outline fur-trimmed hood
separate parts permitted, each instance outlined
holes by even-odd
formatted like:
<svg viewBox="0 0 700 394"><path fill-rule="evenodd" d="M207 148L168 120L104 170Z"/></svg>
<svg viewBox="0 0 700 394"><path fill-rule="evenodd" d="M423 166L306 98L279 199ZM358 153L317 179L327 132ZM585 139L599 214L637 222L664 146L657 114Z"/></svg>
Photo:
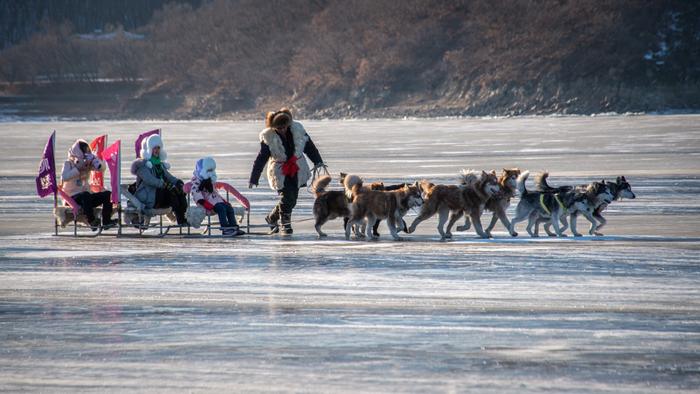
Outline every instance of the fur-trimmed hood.
<svg viewBox="0 0 700 394"><path fill-rule="evenodd" d="M140 158L133 161L130 167L130 171L132 175L137 175L138 170L142 167L146 166L147 160Z"/></svg>
<svg viewBox="0 0 700 394"><path fill-rule="evenodd" d="M166 162L167 156L162 139L159 134L155 134L150 136L142 142L142 147L140 153L140 158L145 160L148 167L152 169L152 163L148 160L150 160L152 156L152 152L155 147L160 147L159 157L165 169L170 169L170 164Z"/></svg>
<svg viewBox="0 0 700 394"><path fill-rule="evenodd" d="M81 139L77 139L79 140L76 140L68 151L68 155L69 159L78 160L85 158L85 154L84 153L81 149L79 144L83 143L89 146L89 145L86 140Z"/></svg>

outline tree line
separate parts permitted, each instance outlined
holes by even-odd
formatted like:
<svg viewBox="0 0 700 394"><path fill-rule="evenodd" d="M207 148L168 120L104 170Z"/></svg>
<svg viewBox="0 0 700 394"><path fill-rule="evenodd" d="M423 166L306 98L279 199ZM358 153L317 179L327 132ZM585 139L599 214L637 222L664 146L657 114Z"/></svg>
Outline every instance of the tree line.
<svg viewBox="0 0 700 394"><path fill-rule="evenodd" d="M212 0L199 3L165 2L143 26L127 29L118 24L103 28L104 37L86 39L69 20L44 22L37 33L0 52L0 79L8 83L45 83L71 81L98 83L105 80L141 81L142 92L185 95L196 98L193 105L216 112L269 107L292 101L301 111L313 112L325 109L352 108L359 111L396 105L421 107L427 105L461 108L481 102L508 106L526 97L552 109L559 105L551 100L561 100L588 86L600 87L597 99L614 100L624 89L639 88L697 87L700 77L700 7L695 2L627 0L608 1L536 0L405 0L400 2L381 0L254 1L250 0Z"/></svg>

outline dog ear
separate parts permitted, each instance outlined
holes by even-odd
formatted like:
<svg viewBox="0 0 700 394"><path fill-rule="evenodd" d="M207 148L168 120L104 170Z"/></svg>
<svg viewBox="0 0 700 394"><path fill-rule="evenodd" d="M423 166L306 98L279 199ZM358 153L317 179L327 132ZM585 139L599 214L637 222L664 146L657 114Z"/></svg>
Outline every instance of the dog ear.
<svg viewBox="0 0 700 394"><path fill-rule="evenodd" d="M620 177L622 182L626 182L625 176L622 176Z"/></svg>

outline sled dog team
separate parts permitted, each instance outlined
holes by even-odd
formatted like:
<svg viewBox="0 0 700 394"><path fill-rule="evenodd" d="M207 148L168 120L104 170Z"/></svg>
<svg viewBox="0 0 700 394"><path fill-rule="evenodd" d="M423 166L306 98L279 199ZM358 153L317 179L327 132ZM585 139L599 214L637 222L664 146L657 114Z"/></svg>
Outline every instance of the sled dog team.
<svg viewBox="0 0 700 394"><path fill-rule="evenodd" d="M581 214L591 222L590 235L601 235L598 230L607 223L601 213L613 200L636 197L624 177L618 177L616 182L592 182L586 185L552 187L547 184L547 172L536 178L536 190L530 191L524 186L530 172L514 169L503 169L502 173L470 170L463 170L456 185L440 185L423 180L412 184L386 185L379 183L364 184L363 179L356 175L340 174L341 190L327 190L331 180L331 176L322 176L314 180L311 187L316 198L313 208L316 230L321 238L327 236L320 228L329 220L343 218L346 239L354 232L356 238L378 238L378 225L384 219L393 238L399 240L399 231L412 233L421 222L437 214L439 219L437 229L443 240L451 238L453 226L465 215L465 223L455 228L462 232L473 226L479 237L489 238L498 219L512 236L517 236L515 224L528 219L527 232L536 238L541 223L548 235L565 236L564 232L570 225L573 235L580 236L576 229L576 219ZM264 219L272 233L292 234L292 212L297 202L299 191L313 179L306 157L313 162L315 168L326 168L319 151L300 122L294 120L288 108L267 112L264 128L259 136L260 149L251 172L248 188L256 187L265 167L270 188L280 196L279 202ZM184 182L171 174L161 135L153 134L142 142L139 157L131 164L131 172L137 179L128 189L142 203L143 209L171 208L179 225L193 224L196 209L188 207ZM105 166L91 151L86 141L78 139L70 149L62 171L61 188L77 202L85 213L90 226L108 228L118 224L111 218L113 210L108 191L90 191L88 179L91 171L104 171ZM210 157L204 157L196 162L188 191L199 210L218 214L223 235L236 236L244 234L237 223L233 208L216 190L216 162ZM521 197L514 216L510 221L505 213L511 201L518 193ZM409 210L420 207L420 211L409 227L403 218ZM480 217L485 210L493 213L488 226L483 228ZM95 218L94 209L101 206L102 219Z"/></svg>
<svg viewBox="0 0 700 394"><path fill-rule="evenodd" d="M597 181L584 185L552 187L547 183L548 173L544 172L535 178L536 188L533 192L524 186L530 172L514 168L503 170L499 176L493 171L462 170L457 185L440 185L424 180L410 184L386 186L381 182L365 185L361 177L341 173L340 180L343 190L327 190L332 178L324 175L313 182L312 190L316 197L313 209L316 230L321 238L327 235L320 229L327 221L341 217L345 219L345 235L347 240L353 232L356 238L378 238L377 227L381 220L386 220L393 239L400 240L398 232L413 233L418 225L436 214L438 218L437 230L443 240L452 238L452 227L465 215L465 224L456 227L457 231L466 231L473 225L476 232L481 238L491 238L491 232L499 220L513 237L519 234L514 230L517 223L528 220L527 231L532 237L538 237L539 224L543 224L547 235L565 237L564 231L570 227L574 236L581 236L576 227L577 216L582 215L591 223L589 235L603 235L598 231L607 223L602 213L612 201L624 198L634 199L635 195L624 176L618 177L615 182ZM520 198L513 218L509 220L505 213L512 198L519 194ZM410 208L419 208L419 214L408 227L403 218ZM481 222L481 216L484 211L492 212L491 220L485 229Z"/></svg>

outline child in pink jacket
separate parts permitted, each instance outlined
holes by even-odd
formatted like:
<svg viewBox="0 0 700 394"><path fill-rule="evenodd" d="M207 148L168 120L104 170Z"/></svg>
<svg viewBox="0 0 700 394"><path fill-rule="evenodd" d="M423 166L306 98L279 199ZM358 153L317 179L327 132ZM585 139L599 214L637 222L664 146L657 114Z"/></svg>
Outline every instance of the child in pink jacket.
<svg viewBox="0 0 700 394"><path fill-rule="evenodd" d="M197 204L203 207L207 210L216 212L219 217L219 221L222 228L222 234L225 236L238 236L246 233L239 228L236 220L234 208L217 192L215 185L217 177L215 170L216 164L213 158L208 157L197 160L191 183L191 188L190 192L193 199Z"/></svg>

